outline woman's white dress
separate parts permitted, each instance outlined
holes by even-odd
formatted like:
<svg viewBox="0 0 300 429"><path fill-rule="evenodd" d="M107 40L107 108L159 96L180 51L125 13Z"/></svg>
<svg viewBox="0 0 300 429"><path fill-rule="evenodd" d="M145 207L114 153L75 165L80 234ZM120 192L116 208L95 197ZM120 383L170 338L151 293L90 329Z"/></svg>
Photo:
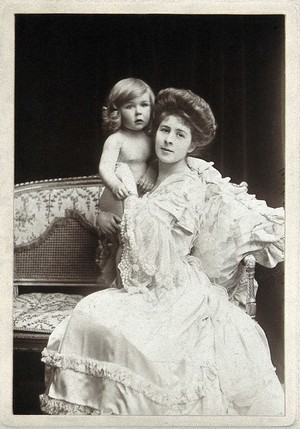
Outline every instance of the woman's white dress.
<svg viewBox="0 0 300 429"><path fill-rule="evenodd" d="M55 329L43 354L43 360L48 368L47 392L41 396L41 409L50 414L157 415L223 415L230 414L267 415L284 415L284 401L283 392L271 361L269 349L264 332L242 309L232 303L239 294L235 286L238 263L246 252L253 251L259 262L272 267L282 258L283 219L281 209L271 209L248 194L245 189L229 184L209 163L190 161L191 172L171 175L153 191L142 198L131 197L127 201L122 223L123 253L120 268L124 289L111 288L89 295L78 304L71 316Z"/></svg>

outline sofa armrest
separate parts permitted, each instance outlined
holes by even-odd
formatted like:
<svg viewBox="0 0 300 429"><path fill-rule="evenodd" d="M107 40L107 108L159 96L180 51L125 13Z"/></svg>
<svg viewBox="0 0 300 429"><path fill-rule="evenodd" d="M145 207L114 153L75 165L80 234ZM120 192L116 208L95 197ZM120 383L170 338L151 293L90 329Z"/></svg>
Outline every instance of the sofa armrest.
<svg viewBox="0 0 300 429"><path fill-rule="evenodd" d="M246 270L246 279L247 291L246 310L247 314L253 319L255 319L256 315L256 299L255 276L255 271L256 261L255 257L251 254L249 254L244 257L242 261L245 266Z"/></svg>

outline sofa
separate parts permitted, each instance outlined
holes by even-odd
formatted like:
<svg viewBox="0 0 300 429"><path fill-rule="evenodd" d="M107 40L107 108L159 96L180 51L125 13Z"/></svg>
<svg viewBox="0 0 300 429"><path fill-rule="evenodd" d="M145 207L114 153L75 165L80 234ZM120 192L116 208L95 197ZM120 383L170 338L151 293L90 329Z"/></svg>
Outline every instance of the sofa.
<svg viewBox="0 0 300 429"><path fill-rule="evenodd" d="M47 180L23 183L15 186L14 207L14 307L13 312L14 334L14 350L40 351L46 346L49 336L60 321L67 317L82 297L89 293L109 287L109 282L102 268L110 257L109 242L97 229L96 222L99 206L99 199L104 188L99 176L89 176ZM256 306L255 299L256 287L254 279L255 267L255 258L251 255L246 255L242 262L237 290L246 289L248 298L244 308L254 319Z"/></svg>

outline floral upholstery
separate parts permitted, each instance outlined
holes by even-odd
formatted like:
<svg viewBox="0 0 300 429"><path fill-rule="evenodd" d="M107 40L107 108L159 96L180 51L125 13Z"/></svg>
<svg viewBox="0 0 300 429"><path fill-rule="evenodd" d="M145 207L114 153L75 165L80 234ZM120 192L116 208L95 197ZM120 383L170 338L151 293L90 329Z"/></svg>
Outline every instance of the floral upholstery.
<svg viewBox="0 0 300 429"><path fill-rule="evenodd" d="M69 315L72 310L83 297L80 295L74 295L59 293L26 293L15 298L14 302L13 321L15 330L45 333L51 333L58 324Z"/></svg>
<svg viewBox="0 0 300 429"><path fill-rule="evenodd" d="M77 187L72 186L54 187L44 187L40 189L27 190L26 187L22 193L22 188L15 193L14 206L15 213L14 220L14 236L15 246L27 244L41 236L51 224L55 217L64 217L65 210L74 210L84 215L87 221L95 226L99 199L104 188L100 185L81 185Z"/></svg>

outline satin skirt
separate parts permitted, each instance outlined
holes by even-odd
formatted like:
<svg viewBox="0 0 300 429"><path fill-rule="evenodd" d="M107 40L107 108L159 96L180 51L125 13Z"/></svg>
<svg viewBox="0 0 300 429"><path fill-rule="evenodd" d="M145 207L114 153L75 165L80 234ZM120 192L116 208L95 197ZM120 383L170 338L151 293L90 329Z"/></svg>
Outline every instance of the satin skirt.
<svg viewBox="0 0 300 429"><path fill-rule="evenodd" d="M170 291L165 299L158 301L151 299L151 294L130 294L123 289L109 289L92 294L81 300L70 317L61 323L50 336L48 347L42 352L47 371L47 390L41 397L41 408L45 413L52 414L150 415L280 415L284 415L284 394L271 361L268 344L263 329L240 309L229 302L225 289L212 285L204 273L190 263L185 265L185 285Z"/></svg>

